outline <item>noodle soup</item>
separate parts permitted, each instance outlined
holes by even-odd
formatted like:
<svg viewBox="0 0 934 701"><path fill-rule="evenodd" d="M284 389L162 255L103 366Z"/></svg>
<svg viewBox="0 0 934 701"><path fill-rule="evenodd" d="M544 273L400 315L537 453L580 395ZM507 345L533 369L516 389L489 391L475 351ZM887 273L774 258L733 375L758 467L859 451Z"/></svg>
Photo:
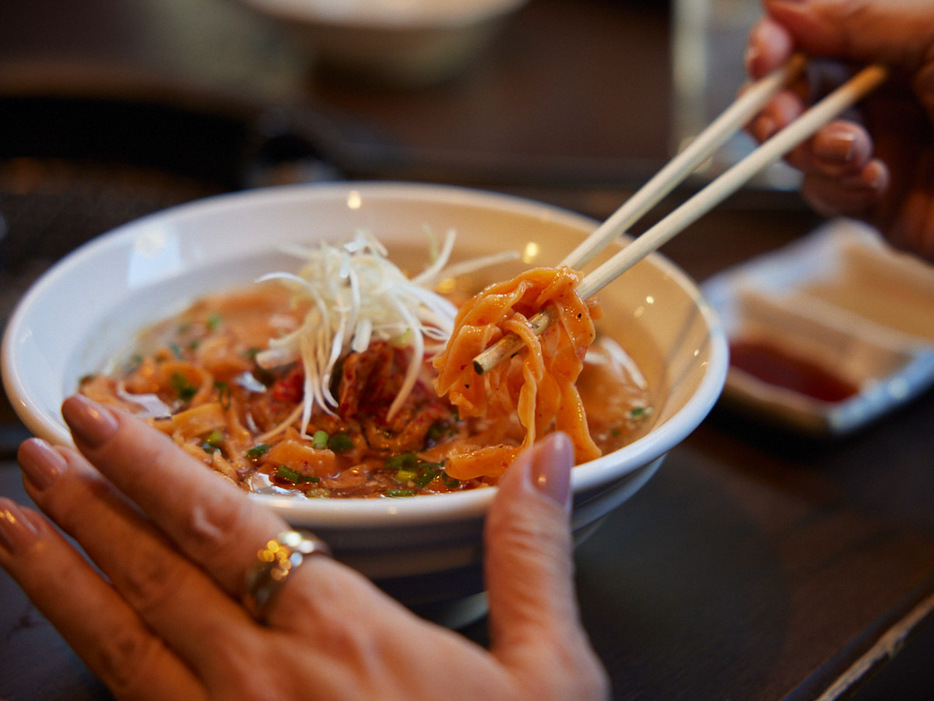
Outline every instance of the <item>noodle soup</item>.
<svg viewBox="0 0 934 701"><path fill-rule="evenodd" d="M418 358L405 343L376 338L360 349L340 354L322 390L334 398L333 407L320 400L309 409L309 394L320 393L309 377L317 372L300 358L264 365L261 360L276 343L299 332L314 309L314 301L297 294L291 281L272 279L240 289L202 297L187 310L143 332L133 353L106 372L82 378L80 392L144 417L189 452L245 490L260 493L302 495L309 497L399 497L453 492L496 485L498 471L451 469L454 463L472 458L493 446L502 447L501 455L515 456L529 434L516 412L487 410L478 415L464 415L450 398L436 392L435 351ZM585 429L600 455L613 451L645 433L653 407L650 389L638 367L614 338L602 335L588 348L575 383L586 414ZM539 427L541 435L555 429L553 421Z"/></svg>
<svg viewBox="0 0 934 701"><path fill-rule="evenodd" d="M152 329L199 299L249 285L270 271L291 269L294 259L281 250L298 242L307 245L362 228L377 231L396 264L408 271L421 271L426 257L422 231L457 226L459 237L452 261L465 261L514 249L522 257L441 281L435 288L457 304L490 283L505 280L526 269L559 261L599 224L579 214L512 196L439 185L352 182L250 190L177 207L139 220L106 234L54 266L25 297L8 323L3 346L3 382L17 415L32 432L56 444L69 445L71 438L58 408L86 374L104 371L115 378L133 366L133 351L153 352L156 340L142 329ZM600 292L603 318L595 321L598 336L617 340L641 371L651 392L652 410L627 445L577 467L571 472L572 530L581 541L609 514L641 489L663 465L665 455L689 435L706 416L722 388L728 364L724 331L688 276L660 254L651 255ZM330 544L336 558L374 580L383 589L431 619L460 627L481 613L483 523L498 489L484 487L415 498L304 498L286 483L280 495L251 492L250 497L295 527L308 528ZM215 459L196 444L199 457ZM218 316L204 318L219 329ZM588 421L596 414L588 402Z"/></svg>

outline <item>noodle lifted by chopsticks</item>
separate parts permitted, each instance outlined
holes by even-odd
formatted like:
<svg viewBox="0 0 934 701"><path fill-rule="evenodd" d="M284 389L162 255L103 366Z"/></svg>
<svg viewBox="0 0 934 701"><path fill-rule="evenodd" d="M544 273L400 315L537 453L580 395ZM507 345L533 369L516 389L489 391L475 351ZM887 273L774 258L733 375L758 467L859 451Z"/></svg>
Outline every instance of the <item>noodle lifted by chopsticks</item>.
<svg viewBox="0 0 934 701"><path fill-rule="evenodd" d="M583 404L575 384L583 366L584 357L595 337L592 315L597 309L595 303L582 301L575 289L581 279L578 273L568 267L531 269L508 281L491 285L466 303L459 311L447 347L432 361L440 373L434 385L439 396L446 396L458 409L461 418L480 416L510 416L515 411L526 433L521 446L497 445L480 447L469 453L449 457L446 472L457 479L499 475L508 467L520 450L551 430L563 431L572 438L577 464L600 457L601 452L590 436ZM523 339L528 350L504 361L482 376L474 370L473 357L508 333L515 333ZM542 336L535 336L527 319L547 305L554 309L557 321Z"/></svg>

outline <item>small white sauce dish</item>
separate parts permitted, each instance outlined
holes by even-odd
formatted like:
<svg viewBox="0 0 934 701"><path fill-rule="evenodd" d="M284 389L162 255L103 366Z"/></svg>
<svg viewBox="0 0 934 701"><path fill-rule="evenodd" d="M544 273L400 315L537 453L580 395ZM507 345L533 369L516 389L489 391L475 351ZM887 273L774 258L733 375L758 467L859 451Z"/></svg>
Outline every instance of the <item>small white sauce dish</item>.
<svg viewBox="0 0 934 701"><path fill-rule="evenodd" d="M794 357L820 368L855 390L850 396L829 400L790 384L763 381L762 375L731 364L723 398L724 404L739 406L765 420L814 436L841 436L858 430L928 389L934 380L934 268L912 256L891 250L876 232L859 222L842 219L830 222L803 239L711 278L702 287L706 297L719 311L731 344L749 340L768 346L785 358Z"/></svg>

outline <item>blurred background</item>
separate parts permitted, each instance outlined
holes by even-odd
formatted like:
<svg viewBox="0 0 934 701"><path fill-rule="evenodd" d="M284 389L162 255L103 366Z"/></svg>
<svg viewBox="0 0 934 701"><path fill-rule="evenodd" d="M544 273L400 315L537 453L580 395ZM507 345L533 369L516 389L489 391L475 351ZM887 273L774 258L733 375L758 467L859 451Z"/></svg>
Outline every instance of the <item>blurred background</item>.
<svg viewBox="0 0 934 701"><path fill-rule="evenodd" d="M758 0L1 0L0 5L0 330L20 295L51 264L88 239L141 215L204 196L267 185L352 179L443 182L519 194L604 219L732 99L743 80L742 58L746 33L759 14ZM814 445L715 414L625 512L618 515L577 555L585 622L623 697L642 698L814 698L931 586L930 560L930 398L848 443ZM821 221L799 202L794 174L777 166L662 250L698 281L808 233ZM8 579L0 578L17 605L4 613L0 694L69 689L69 698L106 696ZM929 621L920 642L853 698L911 698L911 684L923 677L931 690L929 657L934 631ZM752 146L742 135L639 225L637 234ZM12 456L26 432L0 394L0 456L6 485L20 484ZM897 445L900 482L878 471L890 458Z"/></svg>

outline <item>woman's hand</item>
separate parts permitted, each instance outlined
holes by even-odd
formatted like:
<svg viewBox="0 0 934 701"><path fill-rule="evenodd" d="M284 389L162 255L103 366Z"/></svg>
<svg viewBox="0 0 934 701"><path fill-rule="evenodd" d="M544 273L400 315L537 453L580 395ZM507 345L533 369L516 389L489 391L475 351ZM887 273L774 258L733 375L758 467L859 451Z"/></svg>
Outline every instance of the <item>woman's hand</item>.
<svg viewBox="0 0 934 701"><path fill-rule="evenodd" d="M455 633L419 619L356 572L324 555L312 555L288 577L266 612L266 624L259 624L242 605L246 574L261 547L288 525L137 419L77 396L67 399L62 408L80 453L32 439L20 446L19 458L27 491L42 511L80 544L100 573L37 512L0 498L0 561L92 670L121 698L158 699L594 699L608 696L607 679L579 623L572 582L571 537L568 524L570 443L558 434L521 455L505 477L486 521L486 565L493 644L489 652Z"/></svg>
<svg viewBox="0 0 934 701"><path fill-rule="evenodd" d="M750 33L746 66L751 77L760 78L786 61L793 51L802 51L813 59L807 85L801 84L779 95L749 127L753 136L762 141L798 116L807 104L847 78L851 68L877 62L887 65L893 72L887 84L863 102L853 119L834 121L789 155L788 162L805 173L802 195L819 213L859 217L877 226L892 244L934 261L934 3L911 0L763 0L767 16Z"/></svg>

